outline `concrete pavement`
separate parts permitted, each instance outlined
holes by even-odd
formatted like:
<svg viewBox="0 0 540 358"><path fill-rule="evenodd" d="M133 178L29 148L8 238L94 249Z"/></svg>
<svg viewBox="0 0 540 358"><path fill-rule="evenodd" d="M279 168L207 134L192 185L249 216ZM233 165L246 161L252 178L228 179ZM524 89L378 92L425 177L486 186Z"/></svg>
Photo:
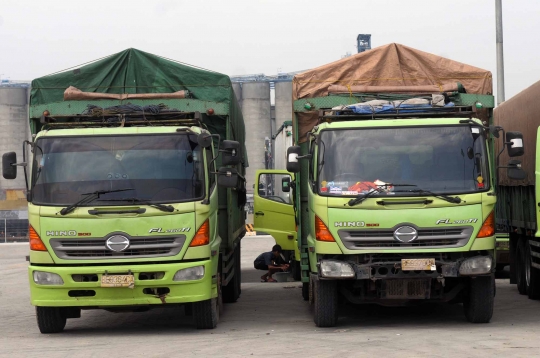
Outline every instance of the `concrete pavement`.
<svg viewBox="0 0 540 358"><path fill-rule="evenodd" d="M81 319L69 319L64 334L40 335L35 320L34 309L29 303L25 256L28 245L0 244L0 357L138 357L184 357L303 356L326 357L398 356L403 357L474 357L497 356L514 357L537 356L540 348L540 303L519 295L515 286L509 284L507 279L498 279L495 313L491 324L474 325L465 321L461 305L430 304L414 307L344 306L340 316L339 327L321 329L314 325L309 304L301 299L300 283L260 283L259 278L262 273L252 269L252 262L259 253L270 249L274 242L270 236L245 237L242 246L242 294L237 303L225 305L225 311L216 330L198 331L192 328L191 317L186 317L182 308L161 308L141 313L111 313L104 311L83 311Z"/></svg>

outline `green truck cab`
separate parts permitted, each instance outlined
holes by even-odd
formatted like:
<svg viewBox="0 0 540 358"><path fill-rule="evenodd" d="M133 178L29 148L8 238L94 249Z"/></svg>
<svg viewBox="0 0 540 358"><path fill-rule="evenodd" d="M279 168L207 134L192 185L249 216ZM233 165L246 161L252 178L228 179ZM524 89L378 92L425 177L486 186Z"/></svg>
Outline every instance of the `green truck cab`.
<svg viewBox="0 0 540 358"><path fill-rule="evenodd" d="M279 245L296 246L295 256L301 271L303 297L314 305L314 322L321 327L335 326L340 302L409 305L425 300L463 304L466 317L470 322L487 323L492 318L494 300L496 175L493 142L501 130L491 125L494 100L488 90L468 94L461 84L455 84L455 89L445 93L444 106L434 105L441 92L411 85L407 87L369 86L347 86L344 94L332 93L332 83L354 82L348 77L355 66L361 72L365 62L389 51L404 51L400 44L372 50L298 75L293 81L293 124L295 145L287 150L287 170L259 171L256 178L272 184L273 190L255 194L255 227L273 235ZM435 56L418 51L407 63L421 66L422 60ZM406 67L398 55L395 63L389 60L382 69L401 68L406 79ZM455 74L455 78L467 78L467 65L460 64L464 72ZM305 87L312 80L313 86L326 86L324 90ZM513 148L511 156L519 155L522 148ZM427 68L425 73L441 71L439 68ZM336 75L326 82L324 76ZM340 77L341 67L347 73Z"/></svg>
<svg viewBox="0 0 540 358"><path fill-rule="evenodd" d="M3 155L3 174L6 179L17 177L17 166L24 166L28 184L28 204L30 231L29 279L32 305L36 306L37 323L42 333L62 332L68 318L79 318L83 309L129 310L140 311L163 305L184 305L193 315L197 328L215 328L223 302L235 302L240 294L240 240L245 234L245 189L244 124L229 78L224 75L198 69L133 49L129 49L77 69L33 80L30 104L30 124L34 138L25 144L25 158L19 164L14 152ZM63 91L71 85L84 90L83 98L65 99ZM169 98L170 93L182 92L181 98ZM128 99L109 99L127 94Z"/></svg>

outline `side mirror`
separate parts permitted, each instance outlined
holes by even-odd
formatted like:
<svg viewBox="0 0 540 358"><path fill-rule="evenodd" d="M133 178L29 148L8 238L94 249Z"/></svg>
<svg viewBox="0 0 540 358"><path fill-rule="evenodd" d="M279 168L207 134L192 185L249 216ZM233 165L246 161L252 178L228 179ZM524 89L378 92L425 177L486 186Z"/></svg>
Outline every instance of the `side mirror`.
<svg viewBox="0 0 540 358"><path fill-rule="evenodd" d="M527 177L527 173L522 169L521 168L521 162L518 160L510 160L508 164L507 173L508 178L515 180L525 180Z"/></svg>
<svg viewBox="0 0 540 358"><path fill-rule="evenodd" d="M220 151L222 152L222 165L238 165L241 161L240 143L236 141L224 140L222 143Z"/></svg>
<svg viewBox="0 0 540 358"><path fill-rule="evenodd" d="M513 157L522 156L524 153L524 148L523 137L522 133L518 132L507 132L506 135L505 142L506 140L507 149L509 157Z"/></svg>
<svg viewBox="0 0 540 358"><path fill-rule="evenodd" d="M212 136L208 133L202 133L197 136L197 141L200 146L204 148L207 148L211 146L212 144Z"/></svg>
<svg viewBox="0 0 540 358"><path fill-rule="evenodd" d="M300 172L300 165L299 158L298 158L301 154L301 148L298 146L292 146L287 149L287 160L286 167L287 171L288 171L292 173L296 173Z"/></svg>
<svg viewBox="0 0 540 358"><path fill-rule="evenodd" d="M223 187L230 188L236 188L238 184L239 179L237 170L234 168L229 168L223 167L218 170L218 185Z"/></svg>
<svg viewBox="0 0 540 358"><path fill-rule="evenodd" d="M17 166L14 165L17 163L17 157L15 152L9 152L2 155L2 161L3 177L6 179L16 179L17 175Z"/></svg>
<svg viewBox="0 0 540 358"><path fill-rule="evenodd" d="M281 181L282 183L282 192L290 192L290 181L291 183L290 177L283 177Z"/></svg>

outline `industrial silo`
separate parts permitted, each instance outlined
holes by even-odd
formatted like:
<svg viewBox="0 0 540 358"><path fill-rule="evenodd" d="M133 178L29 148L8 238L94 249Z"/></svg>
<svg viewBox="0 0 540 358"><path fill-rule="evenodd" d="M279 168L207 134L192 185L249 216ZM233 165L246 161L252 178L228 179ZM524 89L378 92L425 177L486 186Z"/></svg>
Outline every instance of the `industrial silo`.
<svg viewBox="0 0 540 358"><path fill-rule="evenodd" d="M19 85L4 85L0 87L0 154L13 151L17 152L17 158L19 162L23 161L22 150L24 141L30 138L29 132L28 115L28 90L27 86ZM18 168L18 178L14 180L7 180L0 176L0 241L17 241L25 238L27 234L28 224L27 217L26 186L22 168Z"/></svg>
<svg viewBox="0 0 540 358"><path fill-rule="evenodd" d="M239 82L233 82L232 85L236 98L239 104L240 108L242 108L242 84Z"/></svg>
<svg viewBox="0 0 540 358"><path fill-rule="evenodd" d="M246 147L249 157L249 166L246 171L246 186L248 194L253 194L253 187L255 179L255 172L256 170L265 168L265 138L271 138L271 119L270 84L267 82L246 82L242 84L242 110L246 128Z"/></svg>

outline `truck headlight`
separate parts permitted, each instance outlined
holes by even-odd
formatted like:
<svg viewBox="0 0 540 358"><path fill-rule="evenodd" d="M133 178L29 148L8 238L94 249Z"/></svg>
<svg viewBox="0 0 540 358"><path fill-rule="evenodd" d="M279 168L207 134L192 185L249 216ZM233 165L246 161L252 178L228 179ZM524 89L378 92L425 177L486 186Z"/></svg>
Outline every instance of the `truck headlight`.
<svg viewBox="0 0 540 358"><path fill-rule="evenodd" d="M63 285L64 283L63 279L58 274L40 271L33 271L33 277L34 281L36 284L45 285Z"/></svg>
<svg viewBox="0 0 540 358"><path fill-rule="evenodd" d="M486 274L491 272L492 264L492 258L488 256L479 256L475 257L469 258L462 263L459 269L459 273L462 275L473 275Z"/></svg>
<svg viewBox="0 0 540 358"><path fill-rule="evenodd" d="M185 268L187 269L182 269L176 272L173 278L173 281L183 281L198 280L204 277L205 271L205 270L204 266L195 266L197 267Z"/></svg>
<svg viewBox="0 0 540 358"><path fill-rule="evenodd" d="M322 260L320 263L320 268L322 277L331 278L351 278L355 277L355 272L351 265L345 262L330 260Z"/></svg>

